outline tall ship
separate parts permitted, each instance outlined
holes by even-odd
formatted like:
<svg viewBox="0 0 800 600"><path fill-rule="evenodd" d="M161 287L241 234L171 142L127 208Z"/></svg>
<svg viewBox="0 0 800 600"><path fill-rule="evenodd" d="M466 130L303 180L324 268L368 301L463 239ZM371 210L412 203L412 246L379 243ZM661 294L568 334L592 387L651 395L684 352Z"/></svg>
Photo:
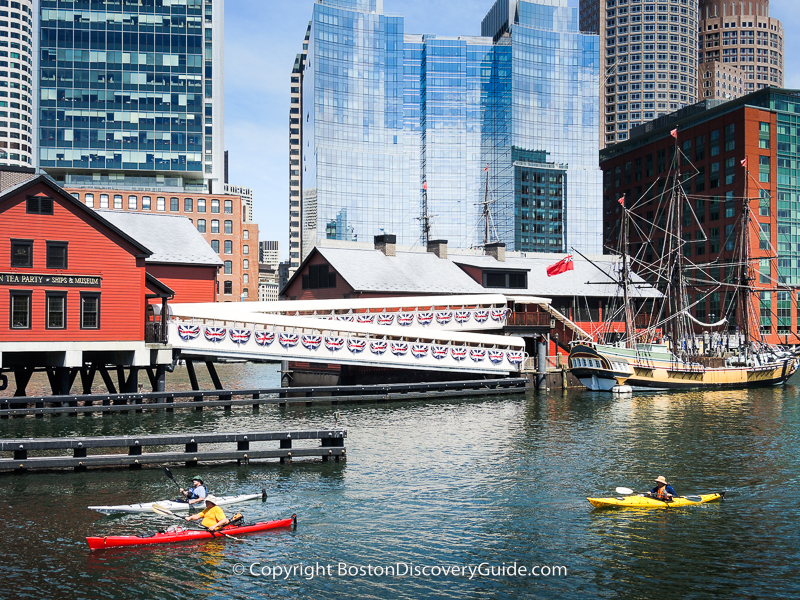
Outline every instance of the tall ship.
<svg viewBox="0 0 800 600"><path fill-rule="evenodd" d="M719 266L691 262L684 247L692 242L682 235L681 224L691 219L702 228L680 180L677 165L679 155L689 162L678 146L677 139L670 172L655 217L646 219L632 212L636 204L628 206L624 197L618 200L622 208L622 228L618 251L621 257L619 272L614 274L620 289L619 303L606 311L606 327L600 327L594 339L572 342L568 361L571 371L589 390L616 391L627 385L634 390L746 388L782 384L797 371L800 361L796 350L766 343L761 336L759 306L756 293L751 285L757 275L759 261L776 260L777 254L769 244L769 256L752 257L751 240L759 240L759 227L752 215L749 196L750 175L746 157L741 163L746 173L747 181L741 216L736 226L734 259L725 264L725 277L713 277ZM724 298L718 321L707 323L692 315L693 306L719 290ZM633 299L631 273L634 269L661 292L661 299L643 301ZM656 261L644 260L642 243L633 253L630 242L631 227L650 244L656 235L664 240ZM617 332L611 323L624 321L624 332Z"/></svg>

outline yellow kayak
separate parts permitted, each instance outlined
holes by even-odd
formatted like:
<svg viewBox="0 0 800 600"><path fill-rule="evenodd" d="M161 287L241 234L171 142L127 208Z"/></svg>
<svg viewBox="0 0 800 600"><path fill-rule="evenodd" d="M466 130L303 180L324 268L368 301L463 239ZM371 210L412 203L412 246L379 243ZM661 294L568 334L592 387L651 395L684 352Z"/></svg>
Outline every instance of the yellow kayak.
<svg viewBox="0 0 800 600"><path fill-rule="evenodd" d="M662 508L681 507L705 503L715 501L724 498L724 492L692 496L692 500L686 497L677 497L669 501L664 501L641 495L634 495L622 497L608 498L586 498L595 508Z"/></svg>

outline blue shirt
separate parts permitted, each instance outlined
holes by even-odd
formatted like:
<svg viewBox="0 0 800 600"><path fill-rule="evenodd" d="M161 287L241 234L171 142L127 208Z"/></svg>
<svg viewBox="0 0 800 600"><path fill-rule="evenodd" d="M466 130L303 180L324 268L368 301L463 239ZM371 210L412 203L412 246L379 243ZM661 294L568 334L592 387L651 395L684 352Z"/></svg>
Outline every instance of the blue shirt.
<svg viewBox="0 0 800 600"><path fill-rule="evenodd" d="M677 495L674 489L670 485L666 485L664 488L663 492L666 493L676 496ZM654 494L658 493L658 486L651 490L651 493Z"/></svg>
<svg viewBox="0 0 800 600"><path fill-rule="evenodd" d="M196 487L189 490L189 494L188 499L191 500L199 498L206 498L207 492L205 486L201 485Z"/></svg>

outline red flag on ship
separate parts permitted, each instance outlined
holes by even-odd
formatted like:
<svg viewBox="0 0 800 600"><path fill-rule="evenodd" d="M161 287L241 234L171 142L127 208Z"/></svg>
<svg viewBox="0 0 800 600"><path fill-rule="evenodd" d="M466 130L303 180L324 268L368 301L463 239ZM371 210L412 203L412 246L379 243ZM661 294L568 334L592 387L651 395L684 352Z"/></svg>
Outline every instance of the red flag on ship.
<svg viewBox="0 0 800 600"><path fill-rule="evenodd" d="M619 198L618 201L620 205L624 206L625 197L623 196Z"/></svg>
<svg viewBox="0 0 800 600"><path fill-rule="evenodd" d="M546 271L548 277L549 277L569 271L574 270L573 259L572 255L568 255L563 259L554 264L549 266Z"/></svg>
<svg viewBox="0 0 800 600"><path fill-rule="evenodd" d="M427 190L427 181L424 181L422 187L423 190Z"/></svg>
<svg viewBox="0 0 800 600"><path fill-rule="evenodd" d="M748 161L747 157L744 158L744 159L740 161L742 167L747 167Z"/></svg>
<svg viewBox="0 0 800 600"><path fill-rule="evenodd" d="M488 167L489 165L487 164L484 170L485 171L489 172L488 171Z"/></svg>
<svg viewBox="0 0 800 600"><path fill-rule="evenodd" d="M670 133L671 136L677 139L677 136L678 132L677 128L675 129L673 129Z"/></svg>

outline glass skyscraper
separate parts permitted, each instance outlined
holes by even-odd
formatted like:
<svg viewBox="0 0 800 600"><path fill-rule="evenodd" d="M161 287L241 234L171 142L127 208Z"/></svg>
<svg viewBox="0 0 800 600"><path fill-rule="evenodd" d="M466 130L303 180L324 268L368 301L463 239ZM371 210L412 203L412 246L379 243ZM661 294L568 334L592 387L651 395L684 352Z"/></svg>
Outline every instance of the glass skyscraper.
<svg viewBox="0 0 800 600"><path fill-rule="evenodd" d="M122 0L41 0L39 4L39 165L63 185L124 188L151 187L221 192L224 180L223 115L223 0L168 0L141 2Z"/></svg>
<svg viewBox="0 0 800 600"><path fill-rule="evenodd" d="M601 253L601 174L597 165L598 97L598 37L579 33L577 6L570 7L567 0L498 0L483 23L483 36L447 37L405 34L403 17L383 14L382 0L319 0L314 6L303 80L302 187L303 258L320 238L369 241L380 233L396 234L399 243L413 245L431 239L447 239L451 245L464 248L502 240L510 250L561 251L573 246L584 252ZM490 207L488 228L483 217L484 201Z"/></svg>

